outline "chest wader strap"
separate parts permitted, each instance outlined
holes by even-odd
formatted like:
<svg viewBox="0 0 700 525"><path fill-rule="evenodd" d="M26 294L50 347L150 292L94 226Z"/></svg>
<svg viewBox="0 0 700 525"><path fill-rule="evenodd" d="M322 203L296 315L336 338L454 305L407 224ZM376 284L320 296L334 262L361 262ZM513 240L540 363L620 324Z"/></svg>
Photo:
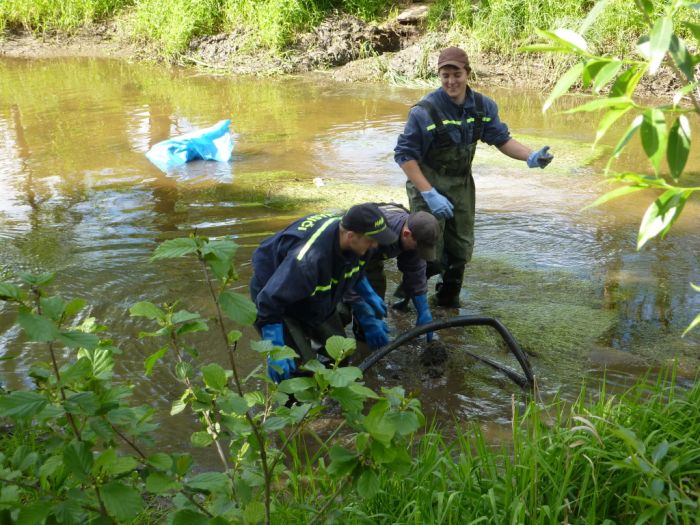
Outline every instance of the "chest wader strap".
<svg viewBox="0 0 700 525"><path fill-rule="evenodd" d="M437 148L442 148L451 146L457 144L451 138L447 129L436 107L431 103L424 99L415 104L426 110L430 116L435 126L435 139ZM475 113L474 117L468 117L467 121L472 120L474 124L473 128L471 144L474 144L480 140L483 134L484 126L484 121L489 120L485 117L483 97L480 93L474 92L475 102Z"/></svg>

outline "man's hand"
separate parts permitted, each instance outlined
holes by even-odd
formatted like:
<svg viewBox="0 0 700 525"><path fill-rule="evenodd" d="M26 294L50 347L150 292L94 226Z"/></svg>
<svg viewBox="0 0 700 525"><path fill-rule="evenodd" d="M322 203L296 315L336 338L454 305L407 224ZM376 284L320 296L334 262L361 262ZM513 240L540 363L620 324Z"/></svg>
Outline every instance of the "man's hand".
<svg viewBox="0 0 700 525"><path fill-rule="evenodd" d="M282 380L290 378L292 373L296 370L296 365L294 359L288 359L274 360L268 357L268 376L276 383L280 383ZM280 347L285 347L283 332L283 327L282 323L274 323L272 324L264 325L261 329L263 339L271 342L273 346Z"/></svg>
<svg viewBox="0 0 700 525"><path fill-rule="evenodd" d="M383 320L376 317L374 312L370 306L363 301L359 301L352 304L352 310L353 314L359 323L364 333L366 341L371 348L376 349L385 346L389 341L389 328Z"/></svg>
<svg viewBox="0 0 700 525"><path fill-rule="evenodd" d="M354 286L354 290L360 295L366 304L370 306L374 312L374 316L382 318L387 316L387 309L386 305L380 296L373 289L366 276L360 279Z"/></svg>
<svg viewBox="0 0 700 525"><path fill-rule="evenodd" d="M453 217L454 213L453 212L454 206L446 197L441 194L434 188L428 191L420 192L431 211L434 216L438 218L448 219Z"/></svg>
<svg viewBox="0 0 700 525"><path fill-rule="evenodd" d="M416 326L420 326L432 322L433 318L429 306L427 296L426 294L422 294L413 297L412 300L417 312ZM433 332L426 332L426 338L427 342L431 342L433 338Z"/></svg>
<svg viewBox="0 0 700 525"><path fill-rule="evenodd" d="M547 152L551 148L548 146L546 146L541 149L533 152L529 155L527 159L527 163L528 167L533 168L538 168L544 169L553 159L553 155Z"/></svg>

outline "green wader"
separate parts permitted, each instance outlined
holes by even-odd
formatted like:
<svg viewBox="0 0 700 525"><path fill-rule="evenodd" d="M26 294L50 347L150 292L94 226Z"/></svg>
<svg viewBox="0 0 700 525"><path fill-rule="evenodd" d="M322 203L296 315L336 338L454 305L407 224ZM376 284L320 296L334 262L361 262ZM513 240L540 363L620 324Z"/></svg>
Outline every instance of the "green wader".
<svg viewBox="0 0 700 525"><path fill-rule="evenodd" d="M473 142L467 145L455 143L449 136L433 105L421 100L418 104L429 111L435 123L435 137L433 145L419 165L428 182L440 193L449 199L454 206L453 217L449 219L438 219L443 233L442 237L438 242L437 249L439 266L429 264L427 271L429 277L438 273L442 274L442 281L437 284L437 302L439 306L457 307L466 264L472 257L474 242L475 200L475 188L471 167L476 147L476 141L480 138L483 114L479 115L481 101L477 99L477 115L475 120L475 129L472 135ZM411 212L430 210L417 188L409 180L406 185Z"/></svg>
<svg viewBox="0 0 700 525"><path fill-rule="evenodd" d="M345 325L349 323L351 318L348 309L341 302L330 317L321 323L313 324L308 324L288 316L283 317L284 325L284 335L286 344L294 349L301 357L302 364L318 357L318 353L325 354L324 346L328 338L334 335L345 336Z"/></svg>

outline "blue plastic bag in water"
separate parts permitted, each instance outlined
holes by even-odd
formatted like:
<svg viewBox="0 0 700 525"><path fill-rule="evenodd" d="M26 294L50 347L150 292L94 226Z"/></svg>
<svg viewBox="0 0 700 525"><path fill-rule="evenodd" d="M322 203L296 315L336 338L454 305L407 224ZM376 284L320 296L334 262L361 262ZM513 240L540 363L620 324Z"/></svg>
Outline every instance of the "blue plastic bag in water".
<svg viewBox="0 0 700 525"><path fill-rule="evenodd" d="M233 144L229 129L230 119L219 121L216 125L204 129L195 131L157 143L146 154L147 158L160 169L166 173L176 167L196 159L211 160L226 162L230 160Z"/></svg>

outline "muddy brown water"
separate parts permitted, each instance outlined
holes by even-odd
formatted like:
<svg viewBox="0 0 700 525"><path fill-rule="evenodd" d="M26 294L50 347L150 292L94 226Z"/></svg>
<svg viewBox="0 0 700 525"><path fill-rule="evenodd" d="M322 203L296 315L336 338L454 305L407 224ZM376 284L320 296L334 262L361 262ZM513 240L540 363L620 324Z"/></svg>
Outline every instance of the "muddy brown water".
<svg viewBox="0 0 700 525"><path fill-rule="evenodd" d="M150 264L149 256L158 242L196 231L211 237L230 236L240 244L240 291L247 293L250 254L261 240L311 209L279 209L259 203L236 184L246 176L284 170L305 181L316 177L358 184L356 190L373 198L373 183L401 187L405 178L393 161L392 151L409 107L429 89L334 83L322 77L271 79L232 78L120 61L92 59L1 60L0 76L0 278L11 278L16 271L52 271L58 274L51 290L68 298L83 297L91 304L88 313L107 325L123 351L117 368L119 377L135 384L136 399L166 411L181 390L171 371L173 360L168 358L147 379L142 361L158 347L135 336L153 327L129 316L128 308L138 301L168 302L180 297L185 308L213 314L199 269L187 259ZM541 114L544 92L482 88L499 102L500 112L515 137L532 146L551 145L556 161L546 170L532 170L481 145L475 163L478 210L475 258L467 274L462 310L434 312L437 318L458 314L497 315L529 353L544 396L574 397L585 379L624 386L639 375L677 359L683 377L692 378L699 368L700 329L682 339L681 332L700 310L700 295L692 291L689 282L700 283L699 207L691 202L667 239L635 252L637 225L652 197L640 193L596 209L582 210L600 194L605 151L590 149L596 120L589 115ZM478 420L498 431L511 415L511 397L520 393L499 374L459 353L461 347L516 365L496 339L485 330L451 330L439 334L451 351L444 373L436 377L419 366L419 343L397 350L366 375L372 387L402 385L421 399L428 414L450 421ZM143 156L152 145L168 137L217 122L231 117L236 147L231 164L197 162L166 176ZM26 372L34 359L46 360L45 349L25 343L13 322L14 312L0 305L0 355L18 357L0 362L0 381L10 388L31 384ZM188 419L162 417L162 444L176 448L187 440ZM205 334L198 341L208 360L228 363L216 339ZM239 363L248 371L259 363L245 341L256 336L245 328ZM620 162L631 169L646 170L640 147L635 144ZM396 334L412 327L414 315L391 313L389 323ZM700 185L700 154L695 146L689 162L688 184ZM399 276L394 268L390 270L390 290L396 286Z"/></svg>

